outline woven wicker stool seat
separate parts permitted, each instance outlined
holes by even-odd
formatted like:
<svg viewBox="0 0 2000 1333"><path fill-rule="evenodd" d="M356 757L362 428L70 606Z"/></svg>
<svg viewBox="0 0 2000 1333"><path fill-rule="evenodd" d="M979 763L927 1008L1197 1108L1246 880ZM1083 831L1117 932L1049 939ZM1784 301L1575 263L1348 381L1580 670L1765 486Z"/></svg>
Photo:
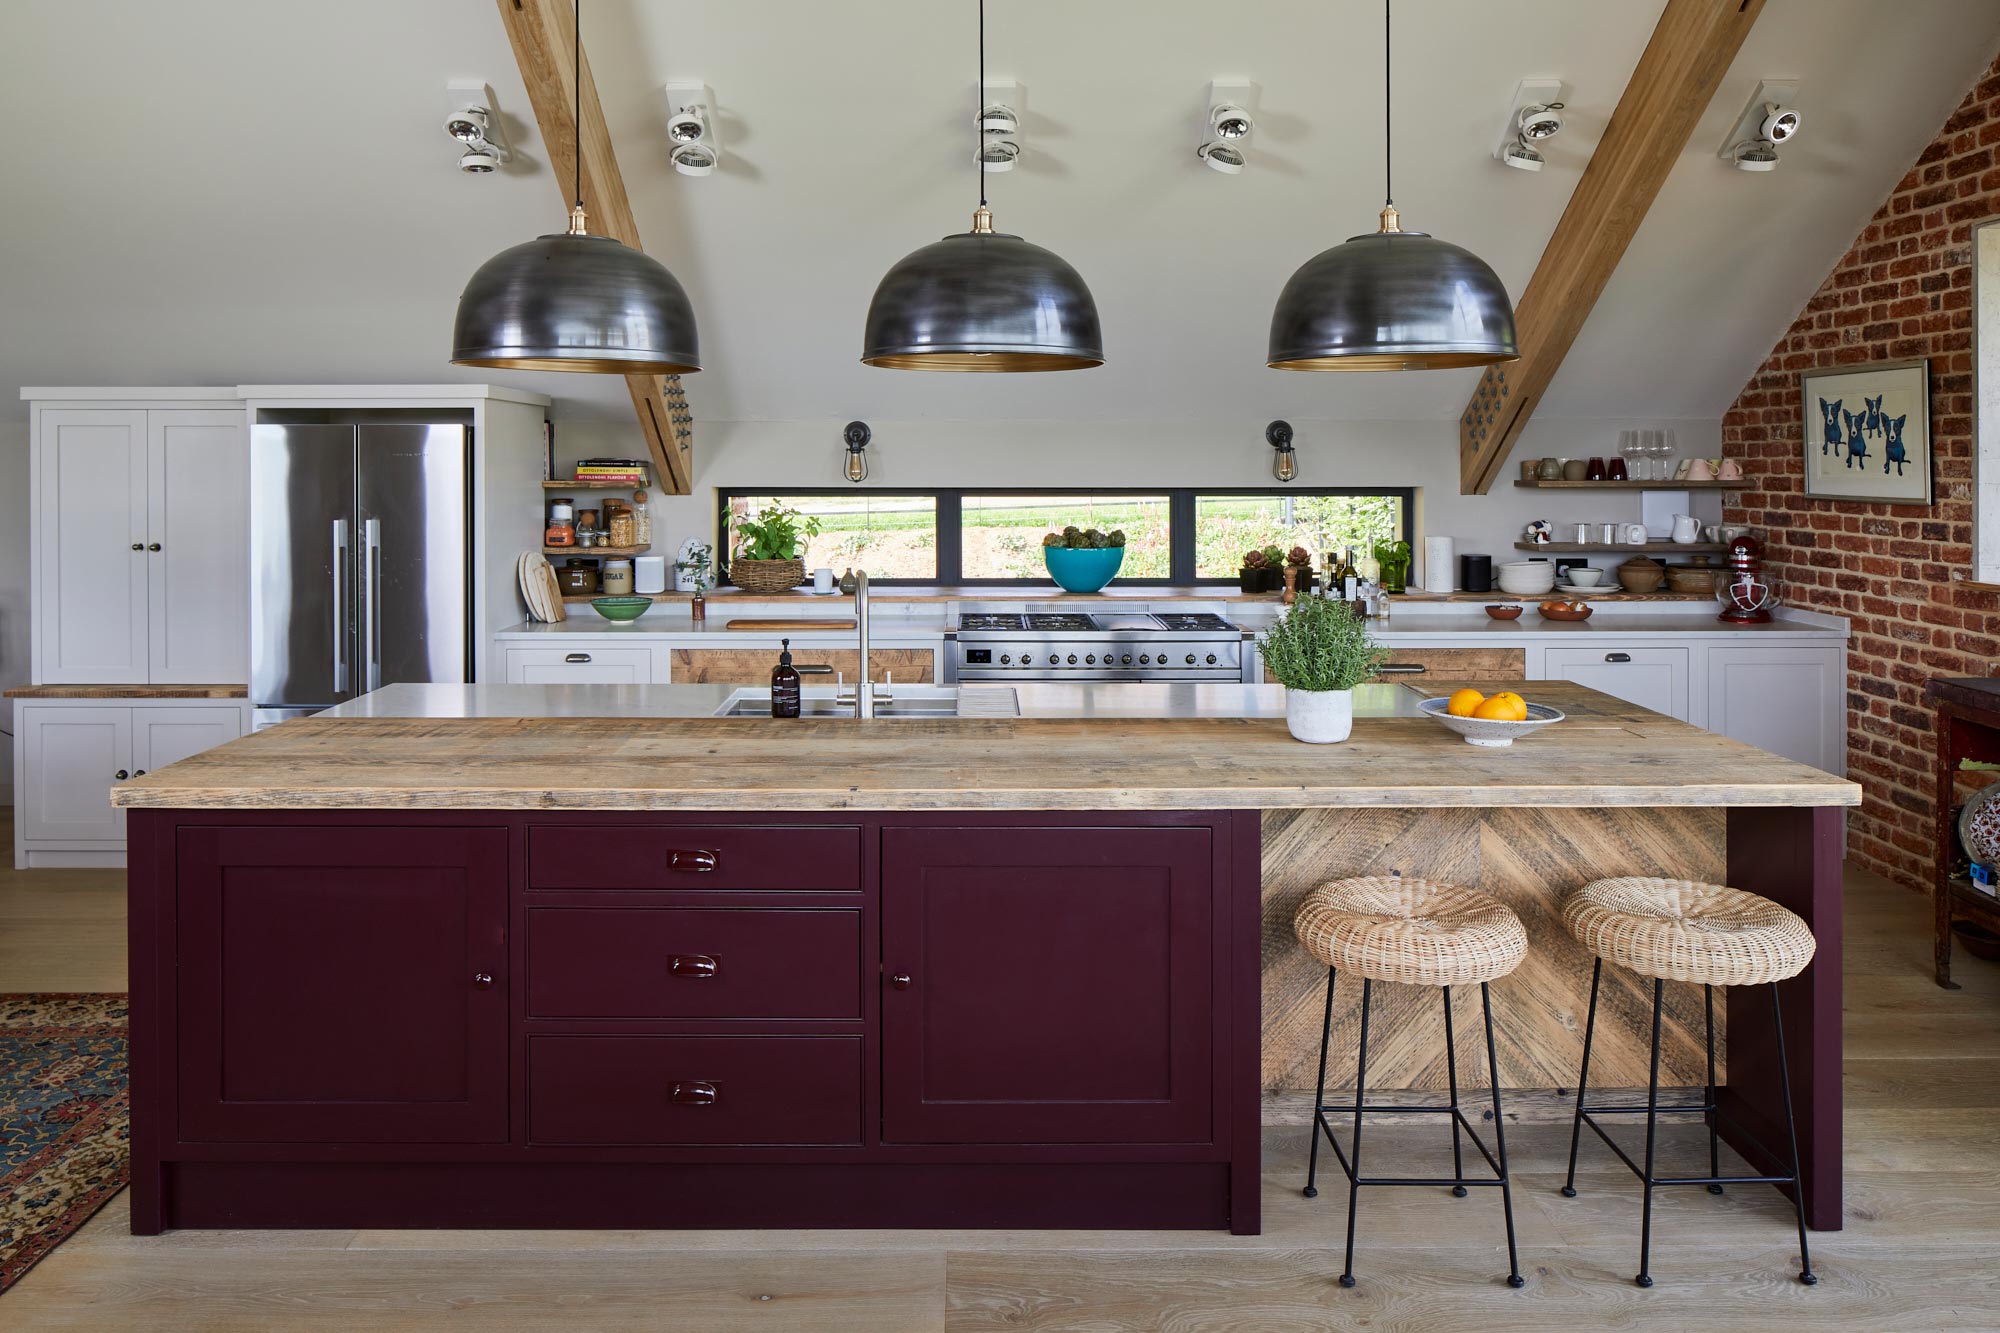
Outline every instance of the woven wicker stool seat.
<svg viewBox="0 0 2000 1333"><path fill-rule="evenodd" d="M1308 893L1295 916L1294 930L1312 956L1340 972L1372 980L1439 987L1486 982L1511 973L1525 957L1528 937L1517 915L1490 895L1462 886L1414 878L1368 877L1325 882Z"/></svg>
<svg viewBox="0 0 2000 1333"><path fill-rule="evenodd" d="M1625 877L1595 881L1574 892L1563 905L1563 924L1576 939L1605 960L1645 976L1716 986L1752 986L1791 978L1803 970L1815 954L1815 940L1805 922L1793 912L1757 894L1723 886L1663 878Z"/></svg>

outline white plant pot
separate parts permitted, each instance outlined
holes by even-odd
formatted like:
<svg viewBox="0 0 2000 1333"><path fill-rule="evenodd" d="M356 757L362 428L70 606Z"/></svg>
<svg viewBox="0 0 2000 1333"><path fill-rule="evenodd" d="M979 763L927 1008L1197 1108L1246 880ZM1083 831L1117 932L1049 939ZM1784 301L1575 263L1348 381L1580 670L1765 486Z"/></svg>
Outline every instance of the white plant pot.
<svg viewBox="0 0 2000 1333"><path fill-rule="evenodd" d="M1286 719L1292 737L1302 742L1318 744L1341 742L1349 738L1352 730L1353 710L1353 695L1351 690L1327 691L1307 691L1288 688L1286 694Z"/></svg>

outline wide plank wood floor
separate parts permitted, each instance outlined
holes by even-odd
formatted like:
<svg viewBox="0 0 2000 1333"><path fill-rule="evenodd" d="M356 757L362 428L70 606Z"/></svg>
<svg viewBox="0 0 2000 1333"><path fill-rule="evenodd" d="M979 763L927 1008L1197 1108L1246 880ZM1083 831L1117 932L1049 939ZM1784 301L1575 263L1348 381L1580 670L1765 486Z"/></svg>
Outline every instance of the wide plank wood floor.
<svg viewBox="0 0 2000 1333"><path fill-rule="evenodd" d="M1445 1333L1529 1326L1637 1330L2000 1329L2000 1013L2000 966L1959 957L1957 993L1931 985L1927 902L1870 876L1850 874L1847 885L1847 1230L1814 1236L1817 1288L1798 1286L1788 1206L1770 1189L1664 1191L1656 1208L1655 1289L1633 1288L1640 1211L1633 1180L1587 1144L1577 1200L1559 1197L1567 1128L1531 1120L1510 1128L1525 1290L1507 1290L1497 1197L1398 1190L1364 1193L1356 1289L1338 1287L1345 1191L1301 1198L1305 1132L1276 1106L1266 1133L1263 1236L1172 1232L206 1232L132 1238L122 1195L0 1300L0 1329L231 1333L236 1330L777 1330L1050 1330L1220 1333L1367 1328ZM124 986L122 873L0 870L0 990L121 990ZM1429 1126L1371 1129L1371 1166L1405 1163L1436 1171L1445 1136ZM1701 1152L1699 1132L1683 1126L1667 1140L1691 1165Z"/></svg>

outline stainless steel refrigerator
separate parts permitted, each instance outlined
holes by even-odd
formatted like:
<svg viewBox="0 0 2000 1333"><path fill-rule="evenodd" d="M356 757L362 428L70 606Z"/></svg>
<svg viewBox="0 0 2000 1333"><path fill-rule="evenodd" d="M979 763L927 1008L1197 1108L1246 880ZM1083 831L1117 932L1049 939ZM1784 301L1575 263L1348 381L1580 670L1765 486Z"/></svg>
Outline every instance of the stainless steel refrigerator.
<svg viewBox="0 0 2000 1333"><path fill-rule="evenodd" d="M251 524L252 650L250 694L257 726L324 709L391 682L464 682L471 679L470 428L462 424L364 424L257 425L252 440Z"/></svg>

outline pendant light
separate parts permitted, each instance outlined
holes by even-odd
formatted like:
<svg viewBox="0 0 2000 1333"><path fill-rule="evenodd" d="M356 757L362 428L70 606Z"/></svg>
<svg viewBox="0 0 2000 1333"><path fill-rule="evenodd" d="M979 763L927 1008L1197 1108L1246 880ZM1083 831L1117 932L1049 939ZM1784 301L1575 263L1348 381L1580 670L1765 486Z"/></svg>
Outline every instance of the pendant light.
<svg viewBox="0 0 2000 1333"><path fill-rule="evenodd" d="M454 326L452 364L483 367L618 374L680 374L700 370L697 331L692 305L676 277L659 261L610 237L588 234L581 184L581 0L576 0L573 38L575 190L567 231L543 236L500 252L476 270L460 297Z"/></svg>
<svg viewBox="0 0 2000 1333"><path fill-rule="evenodd" d="M1481 366L1518 359L1514 313L1504 286L1490 267L1471 252L1423 233L1402 230L1390 187L1389 0L1385 0L1385 197L1378 232L1353 238L1314 257L1297 270L1282 290L1271 320L1268 366L1290 370L1415 370Z"/></svg>
<svg viewBox="0 0 2000 1333"><path fill-rule="evenodd" d="M985 193L984 153L975 154L980 174L980 198L969 233L951 235L907 255L884 275L871 301L864 332L863 363L890 369L962 372L1015 372L1084 369L1104 362L1097 309L1090 291L1077 271L1056 254L1009 234L995 232ZM984 2L979 0L979 112L984 113Z"/></svg>

